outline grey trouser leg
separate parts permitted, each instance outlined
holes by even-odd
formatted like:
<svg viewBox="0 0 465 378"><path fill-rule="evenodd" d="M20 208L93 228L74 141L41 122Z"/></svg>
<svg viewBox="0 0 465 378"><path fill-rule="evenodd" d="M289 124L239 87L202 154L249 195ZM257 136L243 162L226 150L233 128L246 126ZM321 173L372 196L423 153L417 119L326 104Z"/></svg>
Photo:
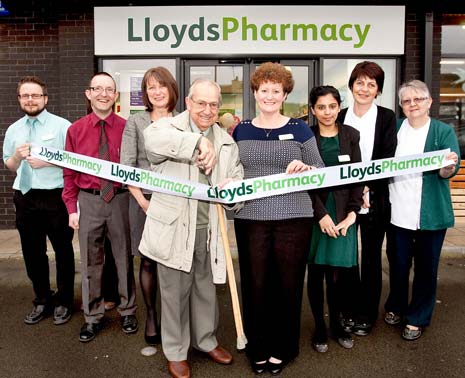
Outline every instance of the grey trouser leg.
<svg viewBox="0 0 465 378"><path fill-rule="evenodd" d="M191 340L194 348L207 352L213 350L218 344L216 337L218 322L218 306L216 294L216 288L214 284L211 269L210 256L206 249L207 243L207 229L197 230L192 270L188 273L166 267L158 263L158 270L161 300L161 330L163 351L168 361L177 361L186 360Z"/></svg>
<svg viewBox="0 0 465 378"><path fill-rule="evenodd" d="M82 289L82 296L85 320L89 323L98 323L104 315L104 305L102 293L102 275L104 260L104 240L106 234L110 240L118 276L118 288L120 299L118 310L121 316L135 314L136 309L135 298L135 283L130 248L128 205L129 193L117 194L110 203L106 203L98 196L80 191L79 196L80 212L79 231L79 239L81 259Z"/></svg>

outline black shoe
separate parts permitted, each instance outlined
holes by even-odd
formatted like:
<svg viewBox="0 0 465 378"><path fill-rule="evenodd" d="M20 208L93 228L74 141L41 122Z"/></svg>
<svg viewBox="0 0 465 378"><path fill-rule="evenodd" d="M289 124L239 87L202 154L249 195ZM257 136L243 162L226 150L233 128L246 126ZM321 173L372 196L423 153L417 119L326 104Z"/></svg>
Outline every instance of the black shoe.
<svg viewBox="0 0 465 378"><path fill-rule="evenodd" d="M84 323L84 324L81 328L79 337L79 341L84 343L92 341L96 336L99 331L101 330L101 324L99 323Z"/></svg>
<svg viewBox="0 0 465 378"><path fill-rule="evenodd" d="M283 369L285 364L284 361L282 361L278 363L274 363L269 360L268 360L267 364L268 370L272 375L276 375L280 374Z"/></svg>
<svg viewBox="0 0 465 378"><path fill-rule="evenodd" d="M39 304L41 305L35 305L31 311L31 312L27 314L24 318L24 323L30 325L36 324L49 315L50 315L51 311L50 312L50 307L47 305Z"/></svg>
<svg viewBox="0 0 465 378"><path fill-rule="evenodd" d="M151 345L149 346L154 346L161 343L161 337L159 333L156 334L152 336L145 334L144 333L144 337L146 344Z"/></svg>
<svg viewBox="0 0 465 378"><path fill-rule="evenodd" d="M371 331L373 326L371 323L367 322L362 322L356 321L352 331L355 335L362 336L367 336Z"/></svg>
<svg viewBox="0 0 465 378"><path fill-rule="evenodd" d="M127 334L131 334L137 332L138 328L138 323L137 319L135 315L125 315L127 316L122 316L122 328L123 332Z"/></svg>
<svg viewBox="0 0 465 378"><path fill-rule="evenodd" d="M266 372L267 366L267 362L266 360L264 361L256 362L252 362L251 365L252 369L255 374L262 374Z"/></svg>
<svg viewBox="0 0 465 378"><path fill-rule="evenodd" d="M352 332L355 325L355 321L351 318L347 318L341 317L340 320L341 325L344 331L347 332Z"/></svg>
<svg viewBox="0 0 465 378"><path fill-rule="evenodd" d="M67 307L60 305L56 307L55 306L54 315L54 323L55 325L59 325L63 324L67 322L71 319L72 314L70 309Z"/></svg>

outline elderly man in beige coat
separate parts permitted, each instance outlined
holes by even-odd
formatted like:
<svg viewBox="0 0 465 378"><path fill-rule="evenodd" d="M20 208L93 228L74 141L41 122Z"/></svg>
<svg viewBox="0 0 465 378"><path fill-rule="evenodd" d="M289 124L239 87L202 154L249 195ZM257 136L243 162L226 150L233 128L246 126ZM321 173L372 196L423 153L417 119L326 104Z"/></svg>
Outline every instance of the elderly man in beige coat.
<svg viewBox="0 0 465 378"><path fill-rule="evenodd" d="M190 345L207 354L215 361L222 364L231 364L232 355L219 345L216 336L218 321L218 308L215 283L224 283L226 279L226 265L215 205L208 202L153 193L140 246L141 253L158 262L158 273L161 297L161 330L163 351L168 361L168 368L172 377L190 377L190 368L187 358ZM144 132L146 151L153 171L165 175L201 183L215 185L224 183L230 179L243 179L243 169L239 159L237 146L231 137L216 124L221 100L219 84L206 79L198 79L192 84L186 102L187 110L175 117L162 119L149 126Z"/></svg>

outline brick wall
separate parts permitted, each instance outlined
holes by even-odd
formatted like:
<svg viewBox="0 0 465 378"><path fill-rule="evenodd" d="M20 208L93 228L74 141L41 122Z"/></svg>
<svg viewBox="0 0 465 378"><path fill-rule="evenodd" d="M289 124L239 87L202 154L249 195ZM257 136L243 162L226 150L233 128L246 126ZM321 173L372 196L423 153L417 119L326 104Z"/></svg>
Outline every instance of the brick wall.
<svg viewBox="0 0 465 378"><path fill-rule="evenodd" d="M420 12L412 12L408 11L406 19L406 53L402 61L402 73L401 82L415 79L424 80L424 61L425 47L424 43L425 35L425 14ZM439 109L440 79L441 38L441 13L434 13L433 32L433 44L432 73L433 85L430 89L433 100L433 104L431 108L431 116L437 117Z"/></svg>
<svg viewBox="0 0 465 378"><path fill-rule="evenodd" d="M0 147L3 155L3 143L5 132L9 125L22 116L16 97L16 84L23 75L37 75L47 82L49 97L48 110L73 121L85 114L86 110L84 96L84 90L89 79L95 71L95 62L93 56L93 9L85 2L77 2L72 5L75 13L68 13L59 7L54 0L33 2L24 0L17 0L8 3L9 17L0 17L0 89ZM14 227L14 211L12 203L12 183L15 176L0 163L0 229Z"/></svg>

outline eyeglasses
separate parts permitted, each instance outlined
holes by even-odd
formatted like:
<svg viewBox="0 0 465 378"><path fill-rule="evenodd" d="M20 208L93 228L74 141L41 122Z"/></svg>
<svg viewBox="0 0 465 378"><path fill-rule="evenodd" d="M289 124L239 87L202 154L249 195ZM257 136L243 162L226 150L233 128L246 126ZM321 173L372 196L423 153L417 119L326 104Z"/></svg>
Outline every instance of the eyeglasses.
<svg viewBox="0 0 465 378"><path fill-rule="evenodd" d="M413 102L416 106L417 105L424 101L428 99L430 97L415 97L417 98L401 100L400 102L401 106L405 106L409 105Z"/></svg>
<svg viewBox="0 0 465 378"><path fill-rule="evenodd" d="M100 86L96 86L98 87L90 87L88 88L97 94L100 94L104 92L104 91L109 95L113 95L116 91L116 89L110 87L104 88Z"/></svg>
<svg viewBox="0 0 465 378"><path fill-rule="evenodd" d="M47 95L43 94L21 94L17 96L23 100L29 100L27 99L31 98L36 100L41 98Z"/></svg>
<svg viewBox="0 0 465 378"><path fill-rule="evenodd" d="M209 102L211 103L204 101L197 101L192 98L191 97L191 101L204 111L208 106L209 106L211 110L215 111L219 109L220 105L220 103L218 102Z"/></svg>

